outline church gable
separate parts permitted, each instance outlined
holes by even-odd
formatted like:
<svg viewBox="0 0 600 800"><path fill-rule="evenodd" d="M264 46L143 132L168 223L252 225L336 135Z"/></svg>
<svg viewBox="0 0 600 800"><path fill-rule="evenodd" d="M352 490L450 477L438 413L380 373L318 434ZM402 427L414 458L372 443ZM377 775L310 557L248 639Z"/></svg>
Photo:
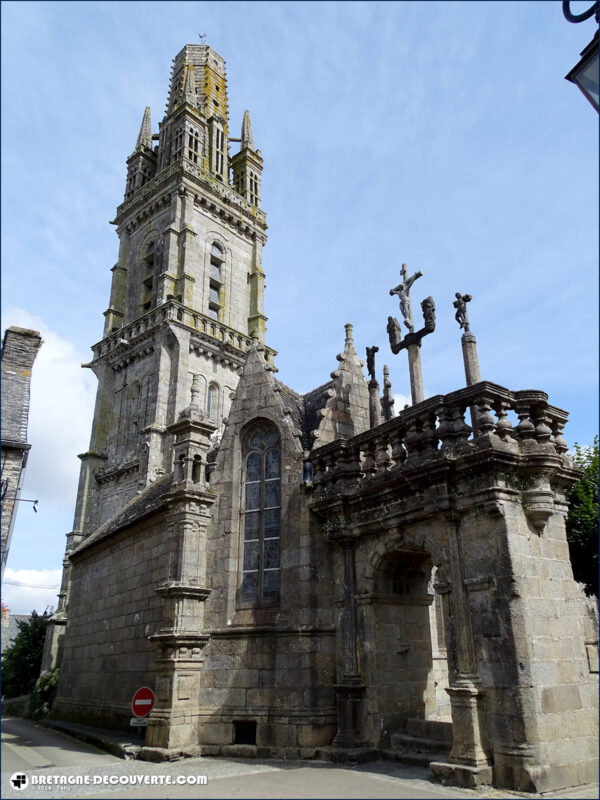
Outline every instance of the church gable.
<svg viewBox="0 0 600 800"><path fill-rule="evenodd" d="M313 446L321 446L337 439L346 439L366 431L370 428L369 405L369 395L366 381L362 369L362 365L354 346L352 325L347 324L344 351L336 356L340 366L331 373L332 381L331 387L325 389L324 394L328 399L324 407L317 412L321 419L316 431L312 432Z"/></svg>

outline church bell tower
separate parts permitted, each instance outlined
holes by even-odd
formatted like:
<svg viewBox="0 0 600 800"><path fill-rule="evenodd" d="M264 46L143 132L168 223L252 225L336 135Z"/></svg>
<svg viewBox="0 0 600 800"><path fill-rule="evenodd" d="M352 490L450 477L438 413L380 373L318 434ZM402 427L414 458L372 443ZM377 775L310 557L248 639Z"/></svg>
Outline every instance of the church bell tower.
<svg viewBox="0 0 600 800"><path fill-rule="evenodd" d="M186 45L173 60L165 117L153 133L150 107L145 109L134 150L127 160L126 192L113 220L120 241L118 261L113 267L110 300L105 316L103 339L93 346L93 360L88 364L99 380L89 451L83 454L73 531L68 535L67 554L157 478L173 469L173 434L169 429L189 403L193 386L196 405L218 431L227 417L247 350L254 339L264 344L266 318L263 312L264 274L262 270L262 250L266 240L266 217L260 206L261 154L254 147L248 111L244 112L241 139L230 139L225 61L209 45ZM66 611L69 567L67 560L56 618ZM229 158L230 142L240 142L240 152ZM275 352L266 347L266 361L271 364Z"/></svg>

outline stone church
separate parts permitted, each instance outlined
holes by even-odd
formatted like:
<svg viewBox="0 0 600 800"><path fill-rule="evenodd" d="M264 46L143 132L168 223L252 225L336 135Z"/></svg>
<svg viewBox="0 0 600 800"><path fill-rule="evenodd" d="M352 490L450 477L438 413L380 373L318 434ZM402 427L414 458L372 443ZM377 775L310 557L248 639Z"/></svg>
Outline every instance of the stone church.
<svg viewBox="0 0 600 800"><path fill-rule="evenodd" d="M146 108L134 151L128 159L125 195L114 220L120 244L102 340L92 347L98 389L89 450L83 454L73 529L68 535L59 605L46 646L45 664L62 668L53 717L129 731L132 695L140 686L153 688L156 700L148 719L141 758L170 759L195 754L327 758L340 761L419 754L439 777L467 785L487 783L531 792L587 783L597 778L597 632L580 586L573 581L565 532L565 492L577 476L562 433L567 417L541 390L514 391L478 378L474 338L461 314L467 386L425 400L419 393L419 339L435 327L432 298L423 301L425 327L417 333L407 305L412 278L395 288L409 332L403 341L397 320L390 318L391 350L408 349L414 404L395 415L387 371L380 391L371 347L366 378L350 325L346 325L330 376L315 376L316 388L303 396L277 380L273 350L265 344L263 248L266 242L266 217L260 205L262 158L255 146L248 111L243 116L240 139L230 136L224 59L206 44L186 45L173 61L166 113L155 134Z"/></svg>

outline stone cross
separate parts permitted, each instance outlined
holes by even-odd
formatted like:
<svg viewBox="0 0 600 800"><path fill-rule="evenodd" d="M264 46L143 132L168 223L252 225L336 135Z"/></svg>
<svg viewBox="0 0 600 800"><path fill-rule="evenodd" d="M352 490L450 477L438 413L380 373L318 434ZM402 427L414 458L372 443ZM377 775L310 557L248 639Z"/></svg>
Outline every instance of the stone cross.
<svg viewBox="0 0 600 800"><path fill-rule="evenodd" d="M432 297L425 298L421 304L424 317L424 327L415 333L409 294L410 288L416 279L422 276L423 272L419 270L410 277L407 276L406 265L403 263L401 273L404 281L389 292L391 296L395 294L399 297L401 312L405 319L405 325L409 328L409 332L402 341L401 327L396 317L388 317L387 330L392 351L395 355L403 349L407 350L409 365L409 372L411 388L411 397L413 405L424 401L424 393L420 355L421 339L435 330L435 304Z"/></svg>
<svg viewBox="0 0 600 800"><path fill-rule="evenodd" d="M401 314L404 318L404 322L410 333L414 333L414 325L411 302L409 292L414 282L424 274L419 270L410 277L408 277L407 268L407 264L402 264L402 268L400 272L403 281L397 286L389 291L390 296L398 295Z"/></svg>

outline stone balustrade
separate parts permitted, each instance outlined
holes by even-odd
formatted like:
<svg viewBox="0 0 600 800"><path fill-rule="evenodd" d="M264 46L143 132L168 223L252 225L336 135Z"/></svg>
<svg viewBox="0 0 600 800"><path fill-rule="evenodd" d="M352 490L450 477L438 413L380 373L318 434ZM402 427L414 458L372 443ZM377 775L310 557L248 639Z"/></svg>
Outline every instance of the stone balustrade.
<svg viewBox="0 0 600 800"><path fill-rule="evenodd" d="M547 445L544 451L562 456L569 449L562 433L568 413L549 404L547 393L535 390L513 391L489 382L482 382L446 395L437 395L401 412L397 417L351 439L338 440L313 451L311 457L314 473L313 487L319 492L341 489L345 485L429 463L452 453L465 453L491 442L501 446L531 451Z"/></svg>
<svg viewBox="0 0 600 800"><path fill-rule="evenodd" d="M165 303L141 316L131 323L124 325L92 348L96 358L110 354L119 347L123 347L123 340L134 345L136 340L168 320L178 322L224 345L228 345L244 354L249 348L252 341L250 337L243 335L214 319L190 309L174 300L170 300ZM271 348L265 347L265 356L268 363L272 364L275 353Z"/></svg>

